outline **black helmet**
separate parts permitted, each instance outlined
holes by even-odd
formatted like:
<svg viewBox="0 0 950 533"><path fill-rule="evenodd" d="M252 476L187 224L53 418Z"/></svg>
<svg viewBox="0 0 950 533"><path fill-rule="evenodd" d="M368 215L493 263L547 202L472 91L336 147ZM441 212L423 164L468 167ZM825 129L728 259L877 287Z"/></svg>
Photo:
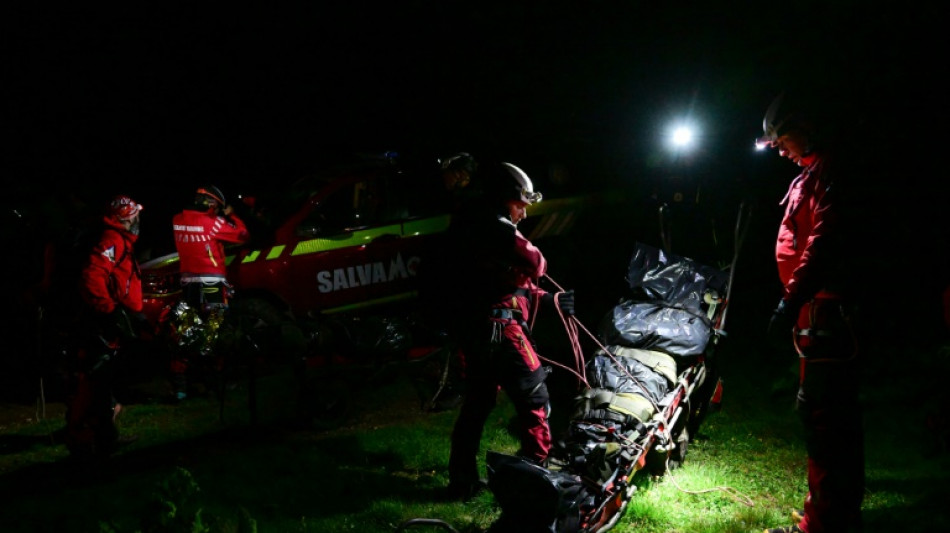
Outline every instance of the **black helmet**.
<svg viewBox="0 0 950 533"><path fill-rule="evenodd" d="M490 169L485 181L489 181L496 198L503 201L514 200L522 202L529 205L541 201L542 197L541 193L534 190L532 181L522 169L510 163L503 162Z"/></svg>
<svg viewBox="0 0 950 533"><path fill-rule="evenodd" d="M441 170L461 170L473 175L478 166L476 160L469 153L461 152L445 159L441 163Z"/></svg>
<svg viewBox="0 0 950 533"><path fill-rule="evenodd" d="M794 123L795 112L790 109L785 97L785 91L776 96L767 109L763 121L763 135L755 140L757 145L764 146L768 146L775 142L780 137L787 132Z"/></svg>
<svg viewBox="0 0 950 533"><path fill-rule="evenodd" d="M815 89L803 88L791 88L783 91L775 97L767 109L763 121L763 135L756 139L757 146L769 146L776 142L778 138L794 130L806 135L812 143L828 137L835 125L835 118L842 112L835 107L840 105L839 100L829 93L825 94Z"/></svg>
<svg viewBox="0 0 950 533"><path fill-rule="evenodd" d="M211 209L224 208L227 204L224 194L215 186L209 185L207 186L199 187L196 192L196 204Z"/></svg>

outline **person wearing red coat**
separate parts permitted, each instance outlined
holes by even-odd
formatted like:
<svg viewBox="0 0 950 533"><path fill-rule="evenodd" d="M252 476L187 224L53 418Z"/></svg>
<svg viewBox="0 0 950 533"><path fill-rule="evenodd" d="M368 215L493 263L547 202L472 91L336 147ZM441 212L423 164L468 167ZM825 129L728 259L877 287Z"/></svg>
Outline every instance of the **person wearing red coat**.
<svg viewBox="0 0 950 533"><path fill-rule="evenodd" d="M187 297L195 296L200 299L203 294L206 300L195 301L200 305L226 303L226 290L210 291L210 287L226 287L225 243L244 244L249 238L249 233L243 221L234 214L232 206L228 205L223 194L216 186L200 187L196 193L195 204L172 217L175 243L179 256L183 287L204 286L205 290L197 291L195 295L188 294Z"/></svg>
<svg viewBox="0 0 950 533"><path fill-rule="evenodd" d="M179 258L183 299L190 307L198 312L206 322L213 312L216 318L223 319L223 311L227 309L232 290L226 278L226 244L242 244L248 241L249 233L244 222L233 211L233 207L227 204L224 194L216 186L204 186L197 189L194 204L174 216L172 221L174 240ZM175 401L181 401L187 397L187 374L189 366L189 355L186 350L181 350L173 356L171 364L172 381L175 388Z"/></svg>
<svg viewBox="0 0 950 533"><path fill-rule="evenodd" d="M482 175L487 191L483 204L461 211L450 229L458 277L471 285L464 295L457 296L465 302L455 307L453 331L464 355L464 399L452 433L449 466L449 482L445 496L450 499L467 500L486 486L477 471L477 457L484 426L496 403L499 390L503 390L514 406L518 417L519 455L537 464L544 464L550 450L552 438L548 420L550 405L546 384L547 370L536 350L529 326L540 302L555 303L554 295L540 288L537 283L547 272L547 262L541 251L518 231L517 224L525 218L527 206L542 199L527 175L519 168L509 162L486 166ZM573 315L573 292L563 292L556 301L562 312Z"/></svg>
<svg viewBox="0 0 950 533"><path fill-rule="evenodd" d="M801 172L791 183L783 201L784 211L776 239L775 254L783 295L772 315L768 330L770 337L793 346L799 356L799 388L796 400L796 410L803 424L808 459L807 473L808 489L803 508L792 513L794 525L764 530L768 533L841 533L862 531L861 509L865 482L862 413L860 402L858 344L851 323L851 291L847 266L848 228L852 226L845 213L847 166L831 145L828 135L830 124L820 121L816 108L818 100L805 99L806 93L792 91L778 96L767 110L763 126L766 134L758 140L759 146L776 148L779 154L800 166Z"/></svg>
<svg viewBox="0 0 950 533"><path fill-rule="evenodd" d="M148 325L142 312L142 288L138 264L134 252L134 245L138 237L142 206L127 196L116 196L109 204L102 221L104 228L81 272L79 290L84 309L82 338L69 361L70 366L67 381L65 442L72 456L82 459L106 457L114 451L120 440L114 419L121 407L114 401L113 390L116 374L116 361L127 340L135 338Z"/></svg>

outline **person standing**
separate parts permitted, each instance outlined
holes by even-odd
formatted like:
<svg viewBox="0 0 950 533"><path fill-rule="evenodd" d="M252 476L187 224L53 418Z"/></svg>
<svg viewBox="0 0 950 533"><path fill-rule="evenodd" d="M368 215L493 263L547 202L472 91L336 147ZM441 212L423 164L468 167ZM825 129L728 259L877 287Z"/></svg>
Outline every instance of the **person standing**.
<svg viewBox="0 0 950 533"><path fill-rule="evenodd" d="M179 258L183 300L206 320L213 311L220 320L227 308L232 289L226 278L226 243L243 244L249 240L249 233L244 223L234 212L232 206L227 203L224 194L216 186L203 186L196 190L193 204L174 216L172 220L174 239ZM173 385L176 402L187 398L187 374L189 363L187 350L181 350L172 358L171 368Z"/></svg>
<svg viewBox="0 0 950 533"><path fill-rule="evenodd" d="M859 370L858 347L850 322L851 295L846 282L855 275L845 270L849 244L845 186L849 167L832 141L829 117L820 115L817 100L806 99L805 94L786 91L773 100L766 112L763 123L764 135L757 140L757 146L776 148L778 153L802 168L782 201L784 212L777 235L775 254L783 294L771 317L767 333L771 339L792 344L799 356L799 387L796 399L796 410L803 425L808 458L807 469L808 492L802 509L792 512L795 525L766 529L766 533L842 533L862 530L861 511L865 482L862 416L859 400Z"/></svg>
<svg viewBox="0 0 950 533"><path fill-rule="evenodd" d="M139 235L141 205L128 196L120 195L112 199L102 220L104 227L81 272L79 290L82 305L86 312L82 313L83 328L77 334L80 342L70 359L67 379L65 443L72 457L80 459L102 459L113 453L120 441L114 418L122 408L114 399L113 388L116 377L116 359L129 340L137 337L139 331L147 327L147 321L142 313L142 290L139 268L134 253L134 245Z"/></svg>
<svg viewBox="0 0 950 533"><path fill-rule="evenodd" d="M464 382L464 400L452 431L447 498L467 501L486 486L478 474L477 457L485 423L496 404L498 391L503 389L514 406L518 417L519 456L543 465L551 446L551 432L548 421L549 397L545 382L547 370L542 364L530 335L529 326L540 301L558 304L562 312L570 315L574 313L572 292L552 294L540 289L538 282L548 268L542 252L518 231L517 224L526 217L526 207L542 199L524 171L509 162L481 167L479 175L486 190L481 207L462 210L452 222L449 237L458 277L470 284L462 296L456 288L452 295L464 301L455 307L452 332L465 355Z"/></svg>

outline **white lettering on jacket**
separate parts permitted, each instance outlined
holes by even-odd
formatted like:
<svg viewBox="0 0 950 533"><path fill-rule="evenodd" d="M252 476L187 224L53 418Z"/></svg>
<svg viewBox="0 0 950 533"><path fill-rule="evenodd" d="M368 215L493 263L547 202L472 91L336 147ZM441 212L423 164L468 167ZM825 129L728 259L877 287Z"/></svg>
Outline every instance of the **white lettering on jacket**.
<svg viewBox="0 0 950 533"><path fill-rule="evenodd" d="M198 226L180 225L176 224L172 226L175 231L198 232L204 232L205 228L202 226Z"/></svg>
<svg viewBox="0 0 950 533"><path fill-rule="evenodd" d="M374 262L361 265L344 267L331 270L325 270L317 272L318 289L320 293L325 293L382 283L386 283L415 276L419 258L414 256L407 261L403 261L401 254L397 254L387 265L383 262Z"/></svg>

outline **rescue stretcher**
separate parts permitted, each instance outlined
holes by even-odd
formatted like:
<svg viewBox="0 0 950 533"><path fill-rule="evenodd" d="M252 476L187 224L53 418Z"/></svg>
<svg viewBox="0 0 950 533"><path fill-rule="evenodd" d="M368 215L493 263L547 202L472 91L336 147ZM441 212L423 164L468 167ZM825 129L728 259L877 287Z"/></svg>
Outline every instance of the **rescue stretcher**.
<svg viewBox="0 0 950 533"><path fill-rule="evenodd" d="M580 363L578 391L567 431L555 442L548 460L543 466L520 457L492 451L487 453L488 485L503 512L489 532L525 531L602 533L616 526L634 495L641 475L660 476L683 463L690 442L707 414L719 408L722 391L715 352L723 335L732 269L728 273L641 243L637 245L626 275L632 294L607 313L597 333L599 348L590 360Z"/></svg>

